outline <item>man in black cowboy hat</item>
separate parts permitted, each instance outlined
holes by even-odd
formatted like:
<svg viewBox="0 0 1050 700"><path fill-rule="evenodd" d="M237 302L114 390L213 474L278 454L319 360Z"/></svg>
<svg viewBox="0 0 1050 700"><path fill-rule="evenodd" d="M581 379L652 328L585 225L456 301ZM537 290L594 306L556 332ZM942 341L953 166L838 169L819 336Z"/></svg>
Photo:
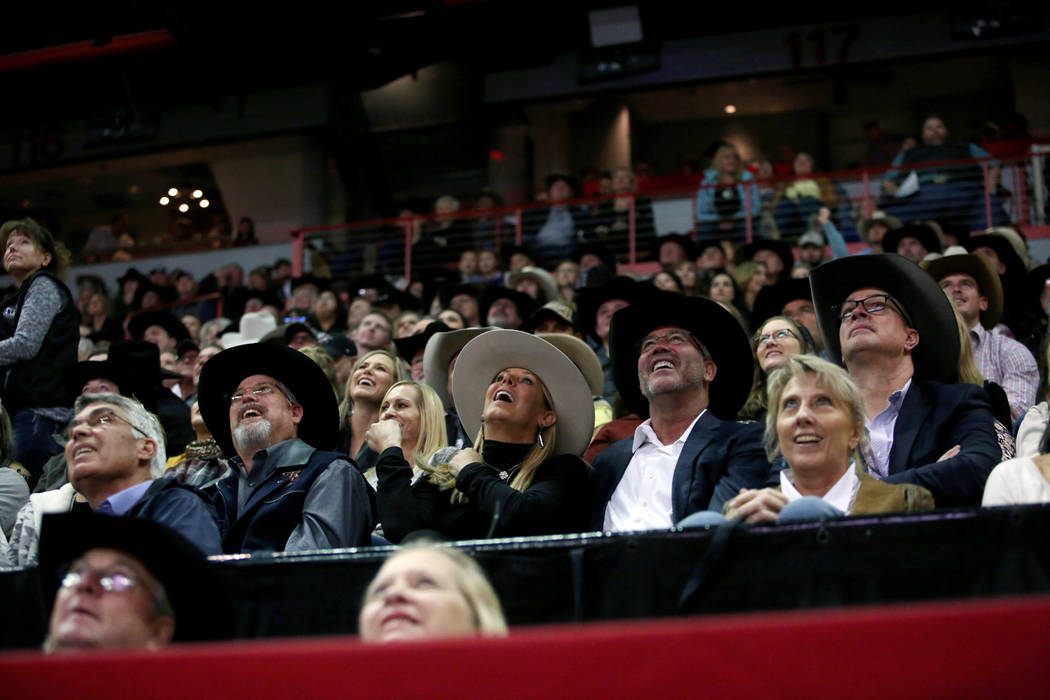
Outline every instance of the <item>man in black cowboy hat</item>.
<svg viewBox="0 0 1050 700"><path fill-rule="evenodd" d="M485 320L486 325L500 328L518 330L531 315L538 305L535 299L525 293L503 287L491 286L485 288L481 298L480 307L480 317Z"/></svg>
<svg viewBox="0 0 1050 700"><path fill-rule="evenodd" d="M843 258L825 263L812 271L810 279L825 346L833 359L842 362L859 388L864 401L871 446L867 467L871 475L891 483L914 483L930 490L938 507L980 505L985 479L1002 458L987 397L982 387L958 383L959 335L951 303L930 276L909 260L893 253Z"/></svg>
<svg viewBox="0 0 1050 700"><path fill-rule="evenodd" d="M943 249L941 241L937 232L932 226L925 224L915 224L897 228L886 233L882 240L883 249L890 253L896 253L916 263L920 262L931 253L940 253Z"/></svg>
<svg viewBox="0 0 1050 700"><path fill-rule="evenodd" d="M229 348L212 358L202 369L198 396L201 414L214 439L231 460L232 473L218 482L215 502L223 532L223 550L228 553L256 551L295 551L368 545L373 524L373 493L361 473L342 455L332 451L338 438L338 411L335 396L324 373L308 356L285 346L266 342Z"/></svg>
<svg viewBox="0 0 1050 700"><path fill-rule="evenodd" d="M633 279L625 276L617 276L604 284L582 288L577 297L577 322L584 339L594 350L600 361L605 379L605 386L602 396L612 404L615 400L617 393L610 356L609 337L612 316L618 311L628 306L638 298L640 288Z"/></svg>
<svg viewBox="0 0 1050 700"><path fill-rule="evenodd" d="M178 318L168 311L161 310L144 312L133 316L128 323L129 332L134 339L146 340L158 346L160 351L175 350L179 341L189 337L188 331Z"/></svg>
<svg viewBox="0 0 1050 700"><path fill-rule="evenodd" d="M431 337L436 334L448 332L452 329L442 321L428 320L427 325L419 332L412 335L396 339L393 342L399 356L409 365L413 381L425 382L425 372L424 357L426 345Z"/></svg>
<svg viewBox="0 0 1050 700"><path fill-rule="evenodd" d="M61 513L43 516L40 560L47 590L54 597L45 651L53 653L100 649L135 649L158 650L173 642L199 641L229 638L233 633L232 609L224 585L194 546L171 529L149 520L125 520L97 514Z"/></svg>
<svg viewBox="0 0 1050 700"><path fill-rule="evenodd" d="M594 504L592 528L618 531L668 528L694 512L719 509L742 488L760 488L770 479L770 466L762 450L762 425L733 422L750 390L753 371L748 337L734 317L714 301L660 292L647 304L632 305L617 312L612 319L611 344L614 370L620 394L631 409L648 419L635 430L634 437L619 441L602 452L594 461Z"/></svg>
<svg viewBox="0 0 1050 700"><path fill-rule="evenodd" d="M1001 385L1009 399L1011 417L1015 419L1026 412L1035 401L1039 380L1039 372L1035 358L1024 345L1006 335L992 332L1002 315L1003 297L1001 283L987 259L977 254L953 254L923 263L926 270L951 299L967 327L976 365L985 379Z"/></svg>

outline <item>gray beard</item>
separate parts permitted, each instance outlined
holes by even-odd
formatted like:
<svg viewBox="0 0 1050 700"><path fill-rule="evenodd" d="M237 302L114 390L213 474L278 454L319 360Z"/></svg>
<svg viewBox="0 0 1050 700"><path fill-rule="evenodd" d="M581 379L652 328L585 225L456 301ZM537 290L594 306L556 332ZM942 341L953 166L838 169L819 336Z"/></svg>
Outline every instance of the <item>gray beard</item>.
<svg viewBox="0 0 1050 700"><path fill-rule="evenodd" d="M252 454L269 446L272 426L268 419L264 418L235 428L232 435L235 448L239 453Z"/></svg>

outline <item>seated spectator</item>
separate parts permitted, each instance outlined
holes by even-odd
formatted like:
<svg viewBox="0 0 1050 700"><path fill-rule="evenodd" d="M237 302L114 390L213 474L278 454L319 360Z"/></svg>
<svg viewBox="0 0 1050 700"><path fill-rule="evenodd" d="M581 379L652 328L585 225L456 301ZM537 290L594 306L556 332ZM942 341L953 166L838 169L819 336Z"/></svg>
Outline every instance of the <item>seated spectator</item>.
<svg viewBox="0 0 1050 700"><path fill-rule="evenodd" d="M764 422L767 409L767 384L772 371L785 365L790 357L799 354L814 354L816 350L812 336L806 327L787 317L777 315L764 321L752 338L752 348L755 359L755 369L751 392L739 415L740 419Z"/></svg>
<svg viewBox="0 0 1050 700"><path fill-rule="evenodd" d="M393 318L392 322L393 330L393 339L396 340L413 334L413 332L417 324L422 318L421 314L415 311L404 311Z"/></svg>
<svg viewBox="0 0 1050 700"><path fill-rule="evenodd" d="M161 352L176 349L178 342L189 337L187 330L175 315L165 310L141 312L132 317L128 323L129 333L134 340L145 340L157 346Z"/></svg>
<svg viewBox="0 0 1050 700"><path fill-rule="evenodd" d="M578 188L574 179L567 175L551 174L546 179L546 193L550 207L531 209L526 212L526 240L541 249L548 258L556 260L567 257L580 239L584 226L590 222L589 213L586 207L566 204L567 201L579 196ZM510 269L515 270L512 259ZM505 252L504 257L511 259ZM534 257L532 264L537 262Z"/></svg>
<svg viewBox="0 0 1050 700"><path fill-rule="evenodd" d="M503 264L501 258L495 251L488 249L483 249L478 254L478 268L477 275L480 279L476 280L486 284L502 284L503 276Z"/></svg>
<svg viewBox="0 0 1050 700"><path fill-rule="evenodd" d="M388 350L373 350L359 356L353 367L339 406L338 444L340 452L352 456L357 467L368 476L370 482L375 482L373 467L378 456L368 448L365 437L367 429L379 419L381 400L393 383L409 379L396 355Z"/></svg>
<svg viewBox="0 0 1050 700"><path fill-rule="evenodd" d="M171 313L180 318L187 314L193 314L202 319L209 320L216 316L215 300L211 299L196 301L190 301L200 294L198 284L190 273L180 270L175 277L175 289L177 296L178 305L171 308Z"/></svg>
<svg viewBox="0 0 1050 700"><path fill-rule="evenodd" d="M81 395L74 404L76 415L66 434L65 452L69 478L77 492L83 494L93 511L111 515L145 518L159 522L174 529L208 555L222 553L220 537L212 508L200 494L184 488L172 477L163 477L166 460L163 431L157 418L134 399L111 393Z"/></svg>
<svg viewBox="0 0 1050 700"><path fill-rule="evenodd" d="M799 152L793 160L793 172L796 178L790 182L778 184L774 193L772 202L774 219L781 236L793 239L804 233L810 218L818 213L822 207L835 211L840 200L834 185L827 177L814 177L814 159L809 153Z"/></svg>
<svg viewBox="0 0 1050 700"><path fill-rule="evenodd" d="M733 274L736 283L743 292L740 305L745 309L749 317L753 314L755 303L759 294L766 285L767 275L766 266L762 263L751 260L738 265Z"/></svg>
<svg viewBox="0 0 1050 700"><path fill-rule="evenodd" d="M1009 399L1010 417L1009 424L1025 413L1035 400L1039 377L1039 372L1035 359L1025 346L1013 339L993 331L1002 315L1003 301L1001 281L985 257L974 254L953 254L929 261L923 266L949 297L961 315L968 343L972 348L977 367L985 379L1003 387Z"/></svg>
<svg viewBox="0 0 1050 700"><path fill-rule="evenodd" d="M501 254L507 265L506 272L514 272L520 270L526 267L534 267L541 266L542 256L535 250L527 245L505 244L501 249Z"/></svg>
<svg viewBox="0 0 1050 700"><path fill-rule="evenodd" d="M589 511L588 467L580 458L592 435L594 416L588 385L577 366L550 343L523 332L497 329L481 334L466 344L457 359L452 380L453 398L468 435L476 435L474 446L457 451L437 474L431 497L436 517L428 529L438 530L445 538L462 539L571 533L585 530ZM513 348L514 367L505 367L508 346Z"/></svg>
<svg viewBox="0 0 1050 700"><path fill-rule="evenodd" d="M945 122L938 115L930 115L925 120L922 129L922 143L897 155L892 162L893 168L885 173L881 187L885 194L883 208L905 220L932 219L967 225L971 230L1004 223L1006 218L1001 206L993 206L993 222L987 222L983 193L986 185L997 191L1001 165L995 161L989 161L987 184L980 163L946 164L922 167L924 163L938 163L990 158L990 154L975 144L952 141ZM900 188L912 172L916 175L918 188L916 192L905 197L898 197Z"/></svg>
<svg viewBox="0 0 1050 700"><path fill-rule="evenodd" d="M696 259L696 247L689 236L677 233L671 233L654 238L652 246L652 258L658 262L663 269L672 269L682 262Z"/></svg>
<svg viewBox="0 0 1050 700"><path fill-rule="evenodd" d="M0 399L9 413L14 432L15 459L29 471L34 484L47 460L62 449L51 437L70 418L61 381L62 370L76 363L80 316L70 292L61 279L69 263L69 254L63 245L55 240L50 231L30 218L5 222L0 229L0 247L4 252L4 268L16 285L0 298L0 369L4 377L0 389Z"/></svg>
<svg viewBox="0 0 1050 700"><path fill-rule="evenodd" d="M888 484L871 477L865 468L863 447L867 440L864 405L860 392L844 370L816 356L802 354L791 357L769 380L769 412L765 421L766 454L771 461L781 456L788 467L779 472L780 486L774 489L746 489L726 503L724 509L727 519L753 523L767 521L787 522L897 512L931 510L935 504L929 491L913 484ZM685 520L679 525L710 524L711 519L702 513L699 518Z"/></svg>
<svg viewBox="0 0 1050 700"><path fill-rule="evenodd" d="M29 500L30 494L26 473L23 466L14 461L14 450L11 424L6 412L0 406L0 566L6 563L7 546L19 512Z"/></svg>
<svg viewBox="0 0 1050 700"><path fill-rule="evenodd" d="M884 253L882 242L886 232L902 227L902 221L881 211L875 211L871 217L862 219L858 222L858 231L862 239L868 244L870 253Z"/></svg>
<svg viewBox="0 0 1050 700"><path fill-rule="evenodd" d="M474 249L468 249L461 252L457 265L457 269L459 273L460 277L459 281L465 283L480 282L484 281L478 271L478 251Z"/></svg>
<svg viewBox="0 0 1050 700"><path fill-rule="evenodd" d="M775 316L783 316L805 327L808 331L817 351L823 351L823 340L818 325L808 279L792 279L792 280L763 288L755 300L752 322L758 325Z"/></svg>
<svg viewBox="0 0 1050 700"><path fill-rule="evenodd" d="M438 314L438 320L442 321L447 326L452 330L456 330L468 327L468 324L463 314L456 310L451 308L444 308Z"/></svg>
<svg viewBox="0 0 1050 700"><path fill-rule="evenodd" d="M667 270L660 270L650 278L649 283L657 289L678 294L683 294L683 286L681 281L675 273Z"/></svg>
<svg viewBox="0 0 1050 700"><path fill-rule="evenodd" d="M486 325L515 330L520 328L538 306L537 300L525 293L502 287L489 286L484 289L480 302L480 317L485 320Z"/></svg>
<svg viewBox="0 0 1050 700"><path fill-rule="evenodd" d="M637 301L639 294L637 283L629 277L617 277L602 285L582 288L578 294L577 315L578 325L584 339L594 350L601 364L605 380L602 395L609 403L614 404L617 394L616 386L614 381L610 353L610 327L612 316L618 311Z"/></svg>
<svg viewBox="0 0 1050 700"><path fill-rule="evenodd" d="M222 580L214 573L198 550L176 532L160 524L144 520L129 521L98 515L72 513L47 515L41 547L41 567L45 574L45 585L54 595L49 631L43 647L48 654L100 649L135 649L157 651L171 643L231 638L233 633L232 607Z"/></svg>
<svg viewBox="0 0 1050 700"><path fill-rule="evenodd" d="M442 333L453 330L443 322L430 319L421 320L417 328L423 329L408 336L394 340L394 344L399 355L410 368L411 378L417 382L425 382L425 375L424 355L426 346L430 338L437 333Z"/></svg>
<svg viewBox="0 0 1050 700"><path fill-rule="evenodd" d="M361 608L359 628L362 641L370 643L397 642L473 636L506 636L507 627L498 598L480 566L466 554L453 548L426 546L413 546L398 551L387 559L368 587ZM430 582L421 587L420 581Z"/></svg>
<svg viewBox="0 0 1050 700"><path fill-rule="evenodd" d="M436 392L427 385L413 381L403 381L392 385L383 398L378 419L367 430L365 438L371 450L379 456L375 465L378 478L376 505L379 519L383 527L383 537L398 544L410 533L419 530L443 530L442 524L435 521L437 514L430 510L433 505L431 496L436 490L430 482L436 467L430 463L435 453L448 446L443 406Z"/></svg>
<svg viewBox="0 0 1050 700"><path fill-rule="evenodd" d="M1018 457L1000 463L991 471L984 488L982 507L1044 503L1050 502L1050 432L1046 418L1046 401L1032 408L1021 425L1018 435ZM1041 427L1042 433L1036 433Z"/></svg>
<svg viewBox="0 0 1050 700"><path fill-rule="evenodd" d="M301 353L278 344L258 343L225 350L211 359L202 370L199 395L200 409L207 427L230 460L231 474L217 482L215 503L223 533L222 550L227 553L262 551L296 551L368 545L374 521L371 492L360 472L342 454L330 451L336 447L339 431L339 411L328 380L317 364Z"/></svg>
<svg viewBox="0 0 1050 700"><path fill-rule="evenodd" d="M745 246L742 251L743 259L747 261L753 261L763 264L766 270L766 285L772 285L788 279L795 260L794 253L791 245L785 241L769 239L759 239Z"/></svg>
<svg viewBox="0 0 1050 700"><path fill-rule="evenodd" d="M754 176L743 168L741 158L735 146L726 144L720 147L714 155L711 167L705 171L697 197L696 214L700 238L728 238L745 239L747 215L754 222L758 220L761 204L757 186L744 184L754 182Z"/></svg>
<svg viewBox="0 0 1050 700"><path fill-rule="evenodd" d="M364 316L351 335L360 353L365 353L374 350L389 348L392 338L392 327L390 319L384 314L378 311L372 311Z"/></svg>
<svg viewBox="0 0 1050 700"><path fill-rule="evenodd" d="M325 290L319 294L306 321L318 334L345 333L347 329L346 324L346 310L343 306L334 292L330 290Z"/></svg>
<svg viewBox="0 0 1050 700"><path fill-rule="evenodd" d="M682 293L688 296L699 296L701 293L700 277L696 265L690 260L686 260L679 263L675 266L673 271L677 276L682 286Z"/></svg>
<svg viewBox="0 0 1050 700"><path fill-rule="evenodd" d="M667 529L696 510L720 510L723 503L744 488L762 487L770 477L770 466L761 450L761 428L756 424L735 423L734 419L747 397L753 371L747 336L730 313L711 300L657 292L652 298L617 311L612 320L612 356L617 388L629 409L646 419L631 436L605 449L594 459L594 497L591 528L612 531Z"/></svg>
<svg viewBox="0 0 1050 700"><path fill-rule="evenodd" d="M119 320L112 316L110 298L102 291L90 293L84 307L81 317L81 336L86 337L96 343L111 342L124 338L124 332Z"/></svg>
<svg viewBox="0 0 1050 700"><path fill-rule="evenodd" d="M537 305L542 305L559 297L557 284L551 274L542 268L529 266L507 274L505 280L506 287L526 294L534 299Z"/></svg>
<svg viewBox="0 0 1050 700"><path fill-rule="evenodd" d="M200 333L202 325L202 320L195 314L189 313L181 316L180 321L186 329L189 334L189 338L195 343L199 343Z"/></svg>
<svg viewBox="0 0 1050 700"><path fill-rule="evenodd" d="M988 473L1000 460L1001 454L986 394L980 387L958 383L959 334L952 305L930 276L913 263L895 254L844 257L821 265L809 275L826 350L834 361L840 358L863 394L867 424L872 435L872 453L867 462L872 476L891 483L914 483L930 491L939 507L978 506Z"/></svg>
<svg viewBox="0 0 1050 700"><path fill-rule="evenodd" d="M940 254L943 249L938 232L928 224L915 224L897 228L885 234L882 243L885 252L896 253L916 263L920 263L932 253Z"/></svg>
<svg viewBox="0 0 1050 700"><path fill-rule="evenodd" d="M481 294L480 286L473 284L448 285L439 291L438 297L443 308L451 308L460 314L465 320L467 327L473 327L480 326L482 319L479 305Z"/></svg>
<svg viewBox="0 0 1050 700"><path fill-rule="evenodd" d="M612 172L611 187L615 198L601 201L594 219L596 226L586 237L602 241L620 259L627 260L630 241L629 236L633 206L633 220L635 229L634 244L636 250L643 251L648 248L655 233L654 215L650 198L636 195L638 187L637 178L629 168L619 167Z"/></svg>
<svg viewBox="0 0 1050 700"><path fill-rule="evenodd" d="M232 242L232 246L237 247L254 245L258 245L259 242L256 236L254 222L252 218L245 216L239 220Z"/></svg>

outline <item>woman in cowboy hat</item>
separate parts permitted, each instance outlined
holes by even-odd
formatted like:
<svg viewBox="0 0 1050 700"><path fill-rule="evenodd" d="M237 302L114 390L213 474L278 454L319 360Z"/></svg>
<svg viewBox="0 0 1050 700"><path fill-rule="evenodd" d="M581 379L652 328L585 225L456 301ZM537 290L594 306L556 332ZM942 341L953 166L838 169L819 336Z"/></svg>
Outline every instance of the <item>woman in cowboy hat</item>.
<svg viewBox="0 0 1050 700"><path fill-rule="evenodd" d="M477 336L462 349L452 376L452 396L468 434L477 436L474 447L460 450L438 467L418 491L419 515L416 529L435 531L445 538L460 539L569 533L585 530L589 513L587 464L579 457L589 442L593 428L594 413L587 381L573 362L550 343L532 335L513 330L492 330Z"/></svg>

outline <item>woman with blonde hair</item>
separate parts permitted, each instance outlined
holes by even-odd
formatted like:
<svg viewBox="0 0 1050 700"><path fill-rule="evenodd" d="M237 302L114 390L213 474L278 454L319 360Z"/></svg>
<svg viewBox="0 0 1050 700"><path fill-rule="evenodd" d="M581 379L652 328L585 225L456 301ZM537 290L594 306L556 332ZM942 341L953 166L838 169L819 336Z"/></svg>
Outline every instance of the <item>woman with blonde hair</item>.
<svg viewBox="0 0 1050 700"><path fill-rule="evenodd" d="M441 454L433 474L416 482L414 510L388 534L398 538L417 528L450 540L568 533L584 531L589 521L588 466L579 456L586 449L593 431L594 413L589 384L572 360L548 342L530 334L512 330L492 330L479 335L466 344L458 356L452 378L452 398L467 434L477 436L473 447ZM385 472L380 474L381 482L389 477Z"/></svg>
<svg viewBox="0 0 1050 700"><path fill-rule="evenodd" d="M715 152L709 169L705 171L697 197L696 214L700 238L722 238L739 240L745 238L747 214L755 222L759 219L761 206L759 190L754 182L755 178L744 166L737 148L730 144L724 144Z"/></svg>
<svg viewBox="0 0 1050 700"><path fill-rule="evenodd" d="M425 544L404 547L388 557L366 590L359 618L359 630L362 641L372 643L399 641L418 641L441 638L473 636L506 636L507 626L498 597L480 566L468 555L456 549Z"/></svg>
<svg viewBox="0 0 1050 700"><path fill-rule="evenodd" d="M340 427L339 450L353 458L359 469L365 473L374 487L375 483L374 473L370 471L374 465L378 455L368 447L365 437L367 429L379 419L381 402L391 385L409 378L400 360L393 352L381 349L369 352L359 357L354 364L344 390L344 394L339 409L339 423Z"/></svg>

